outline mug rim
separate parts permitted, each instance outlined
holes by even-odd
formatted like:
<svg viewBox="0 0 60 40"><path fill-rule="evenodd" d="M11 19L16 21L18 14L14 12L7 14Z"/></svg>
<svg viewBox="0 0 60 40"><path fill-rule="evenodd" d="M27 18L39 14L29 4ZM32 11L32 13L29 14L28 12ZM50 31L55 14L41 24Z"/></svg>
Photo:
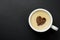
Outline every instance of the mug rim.
<svg viewBox="0 0 60 40"><path fill-rule="evenodd" d="M48 30L48 28L49 30L52 24L53 20L51 13L47 10L42 8L39 8L34 10L30 13L28 20L30 26L34 31L39 32L44 32ZM47 12L51 19L51 21L49 27L45 28L47 29L42 30L38 30L33 27L30 21L30 19L32 15L33 14L35 14L33 13L39 10L42 10L46 12Z"/></svg>

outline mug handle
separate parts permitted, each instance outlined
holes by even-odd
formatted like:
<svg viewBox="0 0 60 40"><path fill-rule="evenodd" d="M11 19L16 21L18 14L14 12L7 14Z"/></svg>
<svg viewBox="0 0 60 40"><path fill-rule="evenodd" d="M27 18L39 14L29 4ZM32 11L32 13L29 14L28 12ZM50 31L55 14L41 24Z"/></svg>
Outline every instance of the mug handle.
<svg viewBox="0 0 60 40"><path fill-rule="evenodd" d="M53 25L52 26L51 28L56 31L58 31L58 27L57 27Z"/></svg>

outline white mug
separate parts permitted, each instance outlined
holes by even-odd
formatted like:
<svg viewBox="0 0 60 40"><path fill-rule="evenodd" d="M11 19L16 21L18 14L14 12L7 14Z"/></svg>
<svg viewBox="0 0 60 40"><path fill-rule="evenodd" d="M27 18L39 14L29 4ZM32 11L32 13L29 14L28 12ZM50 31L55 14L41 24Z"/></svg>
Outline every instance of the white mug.
<svg viewBox="0 0 60 40"><path fill-rule="evenodd" d="M41 8L39 8L34 10L33 10L29 16L28 21L30 26L34 31L39 32L44 32L50 29L51 28L56 31L58 31L58 27L55 26L51 24L53 23L53 18L50 12L45 9ZM48 13L51 19L50 25L45 29L43 30L38 30L34 28L31 24L30 19L32 15L32 14L37 11L40 10L44 11Z"/></svg>

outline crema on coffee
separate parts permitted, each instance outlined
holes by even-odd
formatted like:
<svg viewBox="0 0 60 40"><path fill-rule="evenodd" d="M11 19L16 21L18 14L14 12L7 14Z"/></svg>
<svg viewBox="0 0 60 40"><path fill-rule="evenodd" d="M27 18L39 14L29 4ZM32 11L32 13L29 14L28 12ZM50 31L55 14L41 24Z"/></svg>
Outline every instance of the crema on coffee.
<svg viewBox="0 0 60 40"><path fill-rule="evenodd" d="M50 24L51 20L49 14L46 12L42 10L37 10L39 11L34 12L31 17L30 20L31 24L35 29L39 30L43 30L47 28ZM39 17L39 18L38 19L38 17ZM39 23L39 24L38 25L38 23Z"/></svg>

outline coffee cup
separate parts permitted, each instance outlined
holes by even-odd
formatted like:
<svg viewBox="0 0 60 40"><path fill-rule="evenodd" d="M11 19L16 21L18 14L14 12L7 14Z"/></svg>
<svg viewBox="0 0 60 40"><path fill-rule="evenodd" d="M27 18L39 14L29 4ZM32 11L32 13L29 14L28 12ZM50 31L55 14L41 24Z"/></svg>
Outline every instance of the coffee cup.
<svg viewBox="0 0 60 40"><path fill-rule="evenodd" d="M53 30L58 31L58 27L55 26L51 24L53 23L53 18L50 12L47 10L42 8L38 8L38 9L36 9L31 12L28 19L28 22L30 26L32 29L37 32L45 32L48 31L51 27ZM37 23L36 23L36 19L34 19L34 16L33 19L30 18L33 16L33 15L36 16L36 15L34 15L36 11L37 12L36 14L41 15L37 11L39 11L39 12L42 13L42 16L44 14L45 11L48 16L46 18L49 16L49 19L46 19L47 20L46 23L41 26L44 26L45 28L44 30L43 27L41 27L41 30L39 29L41 25L39 27L34 28L34 25L37 25ZM34 22L33 21L35 21L36 24L34 24ZM40 12L40 11L43 11L43 12ZM46 24L49 24L49 25L46 25ZM50 20L50 22L48 20ZM32 20L34 20L32 21ZM45 15L44 15L45 16ZM47 22L48 21L48 22ZM33 23L32 22L33 22ZM33 25L32 25L33 24ZM37 29L38 28L38 29Z"/></svg>

